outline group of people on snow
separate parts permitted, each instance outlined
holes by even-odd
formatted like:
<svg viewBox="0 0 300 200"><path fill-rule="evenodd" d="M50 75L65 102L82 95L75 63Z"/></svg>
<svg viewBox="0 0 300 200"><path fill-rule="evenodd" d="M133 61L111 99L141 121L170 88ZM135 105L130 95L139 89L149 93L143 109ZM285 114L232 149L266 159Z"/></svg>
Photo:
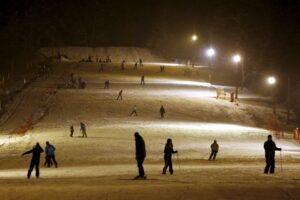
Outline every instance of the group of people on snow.
<svg viewBox="0 0 300 200"><path fill-rule="evenodd" d="M36 143L36 144L32 149L28 151L23 153L22 156L26 155L27 154L32 154L32 158L30 163L27 175L28 180L31 176L32 171L35 167L36 174L36 178L39 178L40 173L39 172L40 156L44 151L42 147L41 147L39 143ZM54 164L57 169L58 165L55 158L55 147L47 141L46 144L45 150L46 154L46 159L44 165L45 166L50 167Z"/></svg>
<svg viewBox="0 0 300 200"><path fill-rule="evenodd" d="M86 130L87 132L86 124L82 122L80 122L80 130L82 134L82 137L87 137L87 133ZM74 127L72 124L70 127L70 137L73 137L74 131Z"/></svg>
<svg viewBox="0 0 300 200"><path fill-rule="evenodd" d="M146 147L145 142L143 138L138 132L134 132L135 142L135 157L137 162L138 172L138 176L135 177L135 179L146 179L146 177L143 165L144 161L146 157ZM266 164L264 172L265 174L269 173L273 174L275 171L275 151L281 151L282 149L277 147L275 143L272 139L272 135L269 135L267 140L264 144L265 156ZM28 180L31 176L32 171L35 167L36 173L36 177L39 178L39 172L40 156L44 151L40 144L36 142L36 145L30 150L22 154L22 156L28 154L32 154L32 158L29 167L27 175ZM173 175L174 171L172 161L172 155L179 152L173 148L173 143L171 138L168 138L164 150L164 166L162 170L162 174L165 175L168 169L170 174ZM45 149L46 155L46 160L44 164L45 166L50 167L54 164L57 169L58 165L55 158L55 147L47 141ZM216 156L219 150L219 145L215 139L211 146L211 153L208 160L210 161L216 159ZM85 124L81 122L80 124L82 132L86 135L85 131ZM74 131L73 125L71 127L71 135Z"/></svg>

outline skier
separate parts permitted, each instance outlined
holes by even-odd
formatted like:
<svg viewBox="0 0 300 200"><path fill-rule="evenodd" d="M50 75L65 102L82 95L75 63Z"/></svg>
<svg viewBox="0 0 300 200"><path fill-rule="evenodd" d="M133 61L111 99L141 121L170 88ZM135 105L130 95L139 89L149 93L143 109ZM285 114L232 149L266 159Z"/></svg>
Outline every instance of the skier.
<svg viewBox="0 0 300 200"><path fill-rule="evenodd" d="M138 116L137 112L137 108L135 104L130 115L131 117L134 113L136 117L137 116Z"/></svg>
<svg viewBox="0 0 300 200"><path fill-rule="evenodd" d="M160 109L160 112L161 118L164 118L165 110L163 106L163 104Z"/></svg>
<svg viewBox="0 0 300 200"><path fill-rule="evenodd" d="M268 139L264 144L265 153L266 165L264 172L266 175L269 171L272 175L274 173L275 169L275 151L281 151L282 149L277 147L275 143L275 142L272 141L272 136L270 135L268 135Z"/></svg>
<svg viewBox="0 0 300 200"><path fill-rule="evenodd" d="M124 70L125 68L125 61L124 59L121 63L121 70Z"/></svg>
<svg viewBox="0 0 300 200"><path fill-rule="evenodd" d="M103 72L104 70L104 63L101 63L100 66L99 72Z"/></svg>
<svg viewBox="0 0 300 200"><path fill-rule="evenodd" d="M133 135L135 136L136 152L136 158L137 164L139 171L139 175L134 178L137 179L146 179L145 173L144 172L143 163L146 156L146 152L145 143L142 137L140 136L138 132L137 132Z"/></svg>
<svg viewBox="0 0 300 200"><path fill-rule="evenodd" d="M46 155L46 159L47 167L49 168L51 164L52 166L52 160L53 162L54 163L56 168L57 168L57 163L55 159L55 150L56 150L54 146L52 145L51 145L47 140L45 149Z"/></svg>
<svg viewBox="0 0 300 200"><path fill-rule="evenodd" d="M73 125L71 125L70 128L70 137L73 137L74 129Z"/></svg>
<svg viewBox="0 0 300 200"><path fill-rule="evenodd" d="M143 74L141 77L141 80L140 85L145 85L145 78Z"/></svg>
<svg viewBox="0 0 300 200"><path fill-rule="evenodd" d="M211 153L209 159L209 161L214 160L215 160L217 154L219 149L219 145L218 145L216 140L214 140L214 141L211 145Z"/></svg>
<svg viewBox="0 0 300 200"><path fill-rule="evenodd" d="M138 62L135 62L134 66L134 70L137 70Z"/></svg>
<svg viewBox="0 0 300 200"><path fill-rule="evenodd" d="M174 151L173 148L172 139L168 138L170 139L167 139L167 143L166 143L164 151L164 159L165 163L162 174L166 174L166 171L169 166L169 171L171 175L173 174L172 159L172 154L176 153L179 151Z"/></svg>
<svg viewBox="0 0 300 200"><path fill-rule="evenodd" d="M22 154L23 157L24 155L32 153L32 157L29 169L28 170L27 178L29 179L31 175L31 173L34 167L35 167L36 173L36 178L39 178L39 169L40 159L40 155L43 151L44 152L39 143L35 143L37 144L32 148L33 149Z"/></svg>
<svg viewBox="0 0 300 200"><path fill-rule="evenodd" d="M109 89L109 80L106 80L104 84L105 84L104 89Z"/></svg>
<svg viewBox="0 0 300 200"><path fill-rule="evenodd" d="M120 90L118 95L117 100L119 100L119 97L122 101L122 94L123 90Z"/></svg>
<svg viewBox="0 0 300 200"><path fill-rule="evenodd" d="M82 122L80 122L80 129L82 133L82 137L87 137L86 130L86 125Z"/></svg>
<svg viewBox="0 0 300 200"><path fill-rule="evenodd" d="M140 67L143 66L143 62L141 58L139 60Z"/></svg>

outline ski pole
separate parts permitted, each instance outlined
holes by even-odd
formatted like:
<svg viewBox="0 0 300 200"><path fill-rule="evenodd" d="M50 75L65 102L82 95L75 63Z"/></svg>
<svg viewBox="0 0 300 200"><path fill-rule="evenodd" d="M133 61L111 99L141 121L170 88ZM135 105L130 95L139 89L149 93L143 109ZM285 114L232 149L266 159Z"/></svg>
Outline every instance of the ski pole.
<svg viewBox="0 0 300 200"><path fill-rule="evenodd" d="M281 173L283 171L282 162L282 151L280 151L280 155L281 165Z"/></svg>
<svg viewBox="0 0 300 200"><path fill-rule="evenodd" d="M180 162L179 157L179 153L177 151L177 160L179 168L179 174L181 171Z"/></svg>

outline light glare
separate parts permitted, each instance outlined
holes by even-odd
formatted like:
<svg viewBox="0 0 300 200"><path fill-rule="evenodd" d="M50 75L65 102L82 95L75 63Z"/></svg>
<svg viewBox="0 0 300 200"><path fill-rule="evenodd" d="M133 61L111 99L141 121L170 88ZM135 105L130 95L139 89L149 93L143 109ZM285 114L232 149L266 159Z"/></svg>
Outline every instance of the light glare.
<svg viewBox="0 0 300 200"><path fill-rule="evenodd" d="M276 78L273 76L271 76L267 78L267 83L270 85L274 85L276 82Z"/></svg>
<svg viewBox="0 0 300 200"><path fill-rule="evenodd" d="M215 50L212 48L210 48L206 50L206 55L209 57L213 57L215 54Z"/></svg>
<svg viewBox="0 0 300 200"><path fill-rule="evenodd" d="M233 57L233 61L236 63L239 63L241 60L241 56L237 54L238 55L234 55Z"/></svg>

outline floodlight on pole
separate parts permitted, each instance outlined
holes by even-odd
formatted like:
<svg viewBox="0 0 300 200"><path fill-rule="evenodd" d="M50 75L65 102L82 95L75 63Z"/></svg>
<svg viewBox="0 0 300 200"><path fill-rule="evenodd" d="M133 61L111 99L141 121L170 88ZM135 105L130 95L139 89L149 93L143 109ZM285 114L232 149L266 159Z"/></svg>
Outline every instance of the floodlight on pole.
<svg viewBox="0 0 300 200"><path fill-rule="evenodd" d="M213 48L210 48L206 50L206 55L211 58L212 57L214 56L216 52L215 51Z"/></svg>
<svg viewBox="0 0 300 200"><path fill-rule="evenodd" d="M234 55L232 58L233 62L237 63L241 62L241 56L238 54Z"/></svg>
<svg viewBox="0 0 300 200"><path fill-rule="evenodd" d="M196 41L198 39L197 35L193 34L195 35L192 35L191 39L193 40L191 41Z"/></svg>
<svg viewBox="0 0 300 200"><path fill-rule="evenodd" d="M271 76L267 77L267 83L270 85L274 85L276 82L276 78L274 76Z"/></svg>

